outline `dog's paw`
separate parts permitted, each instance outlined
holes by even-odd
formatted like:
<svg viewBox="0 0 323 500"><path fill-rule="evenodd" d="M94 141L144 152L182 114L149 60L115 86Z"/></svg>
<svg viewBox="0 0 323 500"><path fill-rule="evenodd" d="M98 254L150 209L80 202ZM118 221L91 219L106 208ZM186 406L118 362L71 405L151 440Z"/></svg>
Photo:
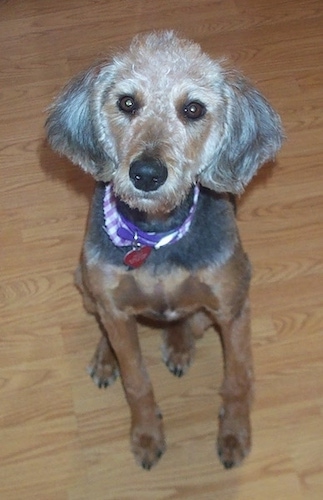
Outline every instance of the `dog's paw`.
<svg viewBox="0 0 323 500"><path fill-rule="evenodd" d="M90 376L98 388L106 388L113 384L119 375L118 367L110 365L105 365L99 363L95 364L90 364L87 368L87 372Z"/></svg>
<svg viewBox="0 0 323 500"><path fill-rule="evenodd" d="M105 388L113 384L119 374L117 362L115 357L112 351L106 338L102 336L94 355L88 367L87 366L87 371L93 380L96 385L100 388L104 387Z"/></svg>
<svg viewBox="0 0 323 500"><path fill-rule="evenodd" d="M192 362L193 357L190 352L188 353L177 353L173 351L167 350L166 351L166 347L163 351L163 360L165 364L171 373L177 377L182 377L188 370Z"/></svg>
<svg viewBox="0 0 323 500"><path fill-rule="evenodd" d="M227 415L223 408L220 413L220 424L217 445L217 449L220 460L225 468L228 469L240 465L244 458L249 454L251 445L251 433L250 422L248 413L241 412L239 416L232 418L232 416Z"/></svg>
<svg viewBox="0 0 323 500"><path fill-rule="evenodd" d="M136 426L132 427L131 440L131 447L137 463L145 470L149 470L157 463L164 453L166 449L166 445L161 418L157 416L155 422L148 427Z"/></svg>
<svg viewBox="0 0 323 500"><path fill-rule="evenodd" d="M234 467L240 465L243 460L248 454L250 450L250 446L245 442L241 441L235 434L229 434L223 437L219 437L217 445L218 450L218 454L221 462L226 469L229 469Z"/></svg>
<svg viewBox="0 0 323 500"><path fill-rule="evenodd" d="M162 358L169 371L174 375L181 378L188 370L193 361L195 352L195 341L191 334L181 330L175 331L171 330L164 332L162 350Z"/></svg>

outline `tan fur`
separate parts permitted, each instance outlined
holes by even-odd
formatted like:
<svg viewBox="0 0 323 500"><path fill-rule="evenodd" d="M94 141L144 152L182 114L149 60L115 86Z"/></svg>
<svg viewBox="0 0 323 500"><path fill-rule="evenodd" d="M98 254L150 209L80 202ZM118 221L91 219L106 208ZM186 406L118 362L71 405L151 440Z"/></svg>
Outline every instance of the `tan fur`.
<svg viewBox="0 0 323 500"><path fill-rule="evenodd" d="M282 141L281 120L263 96L241 75L224 67L222 61L214 61L194 43L180 39L171 31L136 37L127 50L90 68L71 82L54 104L46 126L49 139L54 149L66 155L101 182L111 182L116 196L135 213L144 212L146 222L157 226L168 221L171 213L187 200L195 183L217 193L239 193L266 160L273 158ZM120 373L131 414L131 448L139 464L148 470L158 461L166 447L161 416L140 349L136 318L143 316L163 323L163 359L170 371L177 376L184 375L194 358L195 342L211 324L221 332L225 366L221 393L223 400L219 421L218 450L222 463L228 468L240 463L250 450L251 436L249 412L252 398L252 359L250 341L250 315L248 293L251 272L248 259L241 246L231 206L227 199L217 215L221 223L218 254L212 253L212 264L193 266L188 257L182 266L146 265L130 271L121 262L116 265L105 256L107 234L98 232L95 222L103 206L95 209L89 227L80 266L74 279L83 296L85 308L97 317L103 334L89 366L89 372L98 387L110 385ZM143 187L131 173L138 162L146 162L156 170L158 186ZM190 114L196 104L203 111L197 117ZM123 99L135 105L133 110L123 108ZM198 240L199 236L197 228L189 234ZM222 238L230 242L222 245Z"/></svg>
<svg viewBox="0 0 323 500"><path fill-rule="evenodd" d="M219 454L226 467L239 464L249 451L251 443L249 413L252 396L252 360L250 344L249 308L247 296L250 277L249 261L239 246L231 259L222 268L204 269L193 276L183 270L157 276L150 275L143 267L129 273L108 265L87 265L85 255L83 265L83 273L77 271L77 283L83 294L85 305L89 312L98 314L110 338L102 337L90 365L89 370L97 385L104 386L113 382L120 368L125 390L132 414L132 449L139 463L148 469L154 464L165 450L165 442L160 414L153 395L153 390L141 355L135 317L143 316L160 321L171 320L170 326L164 331L163 360L175 375L184 375L194 358L195 342L211 324L220 326L225 356L225 378L222 389L223 405L220 415L220 428L218 440Z"/></svg>

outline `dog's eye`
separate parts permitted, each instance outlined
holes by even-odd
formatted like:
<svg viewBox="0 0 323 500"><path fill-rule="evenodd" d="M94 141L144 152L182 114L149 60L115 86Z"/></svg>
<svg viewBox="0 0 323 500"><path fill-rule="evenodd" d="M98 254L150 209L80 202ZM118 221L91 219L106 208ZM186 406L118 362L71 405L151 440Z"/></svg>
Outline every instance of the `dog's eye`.
<svg viewBox="0 0 323 500"><path fill-rule="evenodd" d="M133 114L135 114L138 109L138 106L135 100L132 96L122 96L118 101L118 106L120 110L126 113Z"/></svg>
<svg viewBox="0 0 323 500"><path fill-rule="evenodd" d="M190 102L189 104L185 105L183 109L183 113L185 117L191 120L195 120L200 118L204 116L206 112L206 109L204 105L198 102Z"/></svg>

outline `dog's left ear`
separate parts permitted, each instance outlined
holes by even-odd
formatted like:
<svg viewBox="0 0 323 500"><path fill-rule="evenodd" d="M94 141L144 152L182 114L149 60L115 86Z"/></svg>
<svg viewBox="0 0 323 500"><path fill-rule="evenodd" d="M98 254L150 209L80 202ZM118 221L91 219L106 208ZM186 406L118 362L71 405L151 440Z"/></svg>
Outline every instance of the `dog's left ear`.
<svg viewBox="0 0 323 500"><path fill-rule="evenodd" d="M230 74L225 77L225 81L221 87L223 107L223 117L221 137L219 143L214 145L214 151L212 159L208 166L199 174L199 183L215 191L225 191L233 193L241 193L257 171L265 162L274 158L276 153L280 149L283 139L282 127L280 118L262 94L247 81L243 76L236 74Z"/></svg>
<svg viewBox="0 0 323 500"><path fill-rule="evenodd" d="M54 150L67 156L70 160L79 165L98 180L109 181L114 170L114 166L110 155L111 149L109 142L108 123L103 121L101 110L103 97L112 81L113 73L109 64L103 62L92 67L72 79L63 90L51 107L50 113L45 124L48 140Z"/></svg>

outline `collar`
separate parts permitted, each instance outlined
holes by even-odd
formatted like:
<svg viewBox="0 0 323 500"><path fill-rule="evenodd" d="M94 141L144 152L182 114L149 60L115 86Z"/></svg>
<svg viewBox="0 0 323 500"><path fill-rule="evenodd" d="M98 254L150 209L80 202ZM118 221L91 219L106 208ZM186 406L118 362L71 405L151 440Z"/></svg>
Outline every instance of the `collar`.
<svg viewBox="0 0 323 500"><path fill-rule="evenodd" d="M112 241L117 247L128 246L135 248L146 246L157 249L163 246L177 242L188 232L195 212L200 190L196 184L194 190L193 203L187 217L181 226L173 230L166 232L147 232L143 231L120 214L117 209L116 200L111 183L106 185L105 194L103 202L104 220L104 229L107 233Z"/></svg>

